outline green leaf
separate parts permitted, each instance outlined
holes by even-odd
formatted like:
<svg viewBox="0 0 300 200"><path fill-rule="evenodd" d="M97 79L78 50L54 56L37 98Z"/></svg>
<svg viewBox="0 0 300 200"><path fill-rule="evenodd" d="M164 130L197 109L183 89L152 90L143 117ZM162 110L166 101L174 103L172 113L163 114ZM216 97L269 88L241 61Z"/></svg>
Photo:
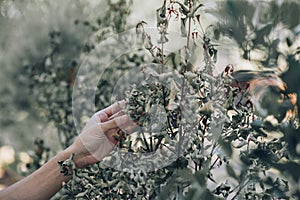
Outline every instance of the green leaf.
<svg viewBox="0 0 300 200"><path fill-rule="evenodd" d="M255 43L255 45L260 44L265 44L264 38L268 36L269 35L271 31L274 26L275 25L271 23L266 25L260 29L255 31L256 36L254 40L253 39L253 43Z"/></svg>
<svg viewBox="0 0 300 200"><path fill-rule="evenodd" d="M288 26L291 29L299 25L300 24L300 20L299 16L295 16L294 13L298 13L300 9L299 1L298 3L295 2L285 1L280 7L276 17L275 17L278 22L281 22Z"/></svg>
<svg viewBox="0 0 300 200"><path fill-rule="evenodd" d="M220 139L219 142L222 149L225 152L226 156L231 157L233 152L231 144L231 142Z"/></svg>
<svg viewBox="0 0 300 200"><path fill-rule="evenodd" d="M252 151L250 156L255 158L255 157L259 158L263 161L268 163L271 164L275 163L279 161L279 157L274 153L271 150L267 149L256 149L252 150Z"/></svg>
<svg viewBox="0 0 300 200"><path fill-rule="evenodd" d="M289 161L285 163L274 163L273 166L283 172L286 172L291 175L294 180L294 181L298 182L300 179L300 174L299 172L300 168L300 164L294 161Z"/></svg>
<svg viewBox="0 0 300 200"><path fill-rule="evenodd" d="M188 17L194 18L196 16L194 16L196 12L199 8L203 6L203 4L198 4L197 6L193 8L193 9L188 15Z"/></svg>
<svg viewBox="0 0 300 200"><path fill-rule="evenodd" d="M228 175L236 179L237 179L236 173L234 171L232 167L228 164L227 163L226 168Z"/></svg>
<svg viewBox="0 0 300 200"><path fill-rule="evenodd" d="M202 170L201 171L197 171L195 174L195 176L196 180L200 186L205 186L207 182L207 177L206 173Z"/></svg>
<svg viewBox="0 0 300 200"><path fill-rule="evenodd" d="M267 135L264 131L263 129L264 125L263 121L259 120L255 120L251 123L251 127L255 130L256 134L253 135L256 137L260 137L258 136L267 137Z"/></svg>
<svg viewBox="0 0 300 200"><path fill-rule="evenodd" d="M214 194L219 195L221 195L225 197L226 199L229 194L231 187L227 184L222 183L214 190Z"/></svg>
<svg viewBox="0 0 300 200"><path fill-rule="evenodd" d="M240 140L240 143L233 147L237 148L240 148L248 144L248 141L246 140L242 140L241 142Z"/></svg>
<svg viewBox="0 0 300 200"><path fill-rule="evenodd" d="M188 6L187 6L183 4L178 1L174 1L181 7L182 11L182 13L187 16L189 12L189 10Z"/></svg>
<svg viewBox="0 0 300 200"><path fill-rule="evenodd" d="M250 166L253 162L248 155L249 154L247 154L244 152L240 152L240 158L243 163L248 166Z"/></svg>
<svg viewBox="0 0 300 200"><path fill-rule="evenodd" d="M187 36L186 24L187 18L181 18L181 27L180 25L181 29L180 28L181 32L181 36L183 37L187 37Z"/></svg>

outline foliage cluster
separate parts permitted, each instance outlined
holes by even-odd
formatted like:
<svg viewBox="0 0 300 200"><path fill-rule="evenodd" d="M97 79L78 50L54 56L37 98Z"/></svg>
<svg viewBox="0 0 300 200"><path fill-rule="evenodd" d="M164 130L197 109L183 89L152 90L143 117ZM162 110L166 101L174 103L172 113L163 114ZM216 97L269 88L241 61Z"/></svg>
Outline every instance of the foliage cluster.
<svg viewBox="0 0 300 200"><path fill-rule="evenodd" d="M118 151L102 162L82 170L75 169L73 179L67 184L59 198L64 199L155 199L292 199L300 196L299 179L299 127L296 109L300 108L300 92L297 83L299 75L299 59L294 43L299 33L299 19L291 16L297 12L299 4L295 2L261 4L257 7L250 2L230 1L220 2L218 9L213 11L219 20L219 24L207 28L202 26L201 21L205 6L196 0L173 1L164 0L162 6L156 10L157 18L157 29L159 33L158 46L147 32L145 21L141 21L136 27L137 50L117 58L113 57L131 45L131 34L119 35L114 41L118 48L121 42L126 48L118 49L108 41L104 49L97 49L97 45L109 34L126 30L126 18L129 14L130 6L127 1L120 0L109 4L109 10L103 18L95 22L75 20L76 25L81 24L91 29L94 34L78 54L79 60L69 59L61 63L64 51L63 47L66 40L58 30L50 33L50 52L40 62L27 64L27 71L33 78L32 89L33 95L38 97L38 103L41 108L47 108L45 115L48 120L54 122L60 136L60 142L64 148L69 145L77 134L72 113L72 95L75 78L79 65L79 61L89 53L88 63L95 71L83 72L79 93L85 96L95 95L95 88L88 84L102 73L96 91L95 106L100 109L106 106L111 101L106 94L118 94L110 98L116 99L125 98L127 102L127 112L139 126L135 133L120 139ZM244 58L256 62L261 71L236 71L230 63L224 64L224 70L218 74L214 71L219 48L212 43L223 37L232 38L238 44ZM174 18L181 24L181 35L186 38L186 45L181 49L170 53L166 51L165 46L169 42L168 33L168 26ZM76 96L76 107L80 108L80 118L76 119L78 128L83 125L86 117L94 111L94 107L86 104L84 100ZM192 64L191 60L199 48L203 53L204 60L199 67ZM102 59L115 60L107 69L99 69L99 54ZM279 40L276 32L280 27L288 32L289 36ZM284 59L287 69L275 68ZM122 81L116 92L115 86L121 77ZM255 51L265 56L257 58ZM282 87L283 83L279 77L286 83L287 87ZM132 70L139 73L130 74ZM91 50L97 53L89 54ZM267 69L280 72L271 72ZM137 76L132 80L133 74Z"/></svg>

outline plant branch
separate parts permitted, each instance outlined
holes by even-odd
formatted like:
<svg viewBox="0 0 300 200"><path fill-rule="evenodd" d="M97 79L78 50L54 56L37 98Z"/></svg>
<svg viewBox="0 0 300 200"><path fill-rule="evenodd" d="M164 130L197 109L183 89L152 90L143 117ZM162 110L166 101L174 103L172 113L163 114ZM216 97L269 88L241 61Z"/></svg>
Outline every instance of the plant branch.
<svg viewBox="0 0 300 200"><path fill-rule="evenodd" d="M187 39L187 43L186 46L187 44L187 49L189 49L190 38L191 32L191 17L189 17L188 22L188 32ZM191 7L190 8L191 10Z"/></svg>
<svg viewBox="0 0 300 200"><path fill-rule="evenodd" d="M140 132L142 132L143 140L146 146L148 152L151 152L149 146L148 142L147 141L143 130Z"/></svg>
<svg viewBox="0 0 300 200"><path fill-rule="evenodd" d="M212 169L220 158L218 156L210 167L209 170L213 170Z"/></svg>

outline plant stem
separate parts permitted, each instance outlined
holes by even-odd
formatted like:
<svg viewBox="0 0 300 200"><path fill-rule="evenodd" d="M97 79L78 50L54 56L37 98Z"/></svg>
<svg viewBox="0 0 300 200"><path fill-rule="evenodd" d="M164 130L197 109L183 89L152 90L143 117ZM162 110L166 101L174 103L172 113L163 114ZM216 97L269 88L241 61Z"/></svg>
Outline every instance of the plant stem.
<svg viewBox="0 0 300 200"><path fill-rule="evenodd" d="M186 44L188 51L189 49L190 38L191 30L191 17L189 17L188 22L188 31L187 40L187 44ZM190 9L191 11L191 6Z"/></svg>
<svg viewBox="0 0 300 200"><path fill-rule="evenodd" d="M182 78L181 97L179 106L180 108L180 112L181 116L180 117L180 121L182 122L182 120L184 116L184 109L183 102L184 104L183 100L184 94L185 82L185 78ZM179 143L178 148L179 146L178 156L180 155L180 151L182 143L183 132L183 128L181 127L183 127L182 123L181 124L180 122L179 129Z"/></svg>
<svg viewBox="0 0 300 200"><path fill-rule="evenodd" d="M185 87L185 81L186 81L184 77L182 79L181 91L180 108L181 119L182 121L184 108L183 103L184 103L183 100ZM189 44L191 28L191 17L189 17L188 28L187 45L187 50L189 50ZM183 127L182 123L180 123L179 130L179 148L181 148L182 142L183 133L182 128L183 130L182 125ZM190 1L189 4L189 12L191 12L192 6ZM185 66L184 72L186 72L187 68L187 66ZM180 155L180 151L178 151L178 156Z"/></svg>
<svg viewBox="0 0 300 200"><path fill-rule="evenodd" d="M142 131L143 140L146 146L148 152L150 152L150 150L149 145L147 141L143 130Z"/></svg>
<svg viewBox="0 0 300 200"><path fill-rule="evenodd" d="M163 137L160 137L157 142L154 149L156 151L159 147L163 139Z"/></svg>
<svg viewBox="0 0 300 200"><path fill-rule="evenodd" d="M209 170L213 170L212 169L220 158L218 156L210 167Z"/></svg>
<svg viewBox="0 0 300 200"><path fill-rule="evenodd" d="M164 59L164 42L162 42L161 50L162 52L161 62L162 72L163 73Z"/></svg>
<svg viewBox="0 0 300 200"><path fill-rule="evenodd" d="M150 151L153 152L153 139L152 132L150 132Z"/></svg>
<svg viewBox="0 0 300 200"><path fill-rule="evenodd" d="M249 179L247 182L242 185L240 185L231 190L230 193L234 191L235 189L239 188L239 189L235 195L233 195L235 196L230 199L232 200L236 199L236 198L242 190L250 181Z"/></svg>

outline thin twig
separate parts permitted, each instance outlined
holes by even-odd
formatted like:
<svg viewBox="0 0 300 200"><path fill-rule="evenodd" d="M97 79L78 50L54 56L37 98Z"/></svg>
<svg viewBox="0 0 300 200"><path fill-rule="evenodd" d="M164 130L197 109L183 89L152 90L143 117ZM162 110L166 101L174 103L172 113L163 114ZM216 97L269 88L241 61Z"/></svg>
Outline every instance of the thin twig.
<svg viewBox="0 0 300 200"><path fill-rule="evenodd" d="M143 130L141 131L142 133L143 139L145 144L148 151L149 153L150 151L149 145L147 141Z"/></svg>

